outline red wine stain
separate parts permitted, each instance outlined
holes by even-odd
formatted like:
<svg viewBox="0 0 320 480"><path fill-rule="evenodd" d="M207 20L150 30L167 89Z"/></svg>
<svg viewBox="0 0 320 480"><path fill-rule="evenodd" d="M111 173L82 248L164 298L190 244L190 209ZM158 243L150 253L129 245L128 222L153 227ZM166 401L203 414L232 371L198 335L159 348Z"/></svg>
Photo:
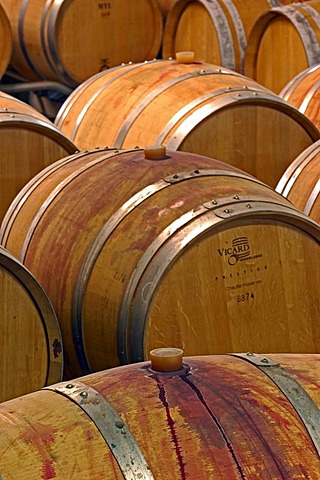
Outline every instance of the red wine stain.
<svg viewBox="0 0 320 480"><path fill-rule="evenodd" d="M171 434L172 439L175 449L178 461L181 479L186 480L187 478L185 469L185 465L182 454L181 449L179 445L179 441L175 427L175 422L171 416L170 412L170 408L167 400L164 386L164 382L157 376L156 377L157 384L159 391L159 398L165 408L166 412L167 421Z"/></svg>
<svg viewBox="0 0 320 480"><path fill-rule="evenodd" d="M187 376L180 376L181 380L182 380L190 386L195 393L197 397L204 407L216 425L221 434L234 461L237 469L242 480L246 480L246 476L238 459L230 441L229 440L222 426L219 422L217 418L211 410L207 404L201 392L198 387L191 382Z"/></svg>

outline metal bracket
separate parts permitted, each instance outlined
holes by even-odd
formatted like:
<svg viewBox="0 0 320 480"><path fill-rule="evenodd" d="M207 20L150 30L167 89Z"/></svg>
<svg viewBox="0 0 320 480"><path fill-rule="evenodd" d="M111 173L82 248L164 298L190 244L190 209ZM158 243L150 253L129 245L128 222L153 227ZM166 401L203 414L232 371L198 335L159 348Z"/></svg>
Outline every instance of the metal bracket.
<svg viewBox="0 0 320 480"><path fill-rule="evenodd" d="M107 400L98 392L94 389L78 381L69 382L56 384L42 389L43 390L50 390L68 398L79 406L92 420L104 438L117 462L126 480L154 480L154 477L133 436L119 415Z"/></svg>
<svg viewBox="0 0 320 480"><path fill-rule="evenodd" d="M263 355L257 354L251 352L247 352L246 354L239 353L239 354L236 353L232 356L236 356L244 359L257 366L262 367L266 367L266 368L270 367L279 366L279 363L275 362L274 360L267 357Z"/></svg>
<svg viewBox="0 0 320 480"><path fill-rule="evenodd" d="M227 204L227 199L225 199L225 203L220 206L223 200L224 199L219 199L219 204L220 208L216 208L217 205L212 204L211 209L215 209L214 212L218 217L224 219L243 214L251 210L253 212L269 213L273 213L278 214L279 212L288 214L292 213L292 210L296 211L294 207L289 205L287 206L283 206L276 202L265 201L261 200L261 197L254 199L252 196L250 199L246 199L238 203L232 202L231 197ZM231 207L227 207L228 203L229 203Z"/></svg>

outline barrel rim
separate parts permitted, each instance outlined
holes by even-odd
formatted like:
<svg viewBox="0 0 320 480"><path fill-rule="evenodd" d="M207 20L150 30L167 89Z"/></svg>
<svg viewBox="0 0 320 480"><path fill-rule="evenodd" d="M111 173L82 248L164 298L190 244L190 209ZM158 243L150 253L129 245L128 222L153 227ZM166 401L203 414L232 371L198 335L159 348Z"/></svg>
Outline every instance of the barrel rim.
<svg viewBox="0 0 320 480"><path fill-rule="evenodd" d="M226 16L219 2L215 0L211 0L210 3L203 0L197 0L207 11L215 27L218 38L220 37L219 47L220 51L220 56L223 61L224 58L223 64L226 68L230 68L232 70L236 70L236 61L231 30ZM180 20L180 16L185 9L194 0L178 0L170 10L167 16L163 32L162 49L162 54L163 58L172 56L174 53L174 39L172 33L176 31ZM219 24L223 27L222 30L216 26Z"/></svg>
<svg viewBox="0 0 320 480"><path fill-rule="evenodd" d="M297 4L286 5L272 8L268 11L264 13L257 19L250 32L248 38L247 46L244 65L244 73L255 80L257 77L257 62L258 48L262 38L269 23L275 18L279 16L285 17L290 22L296 26L297 32L301 38L302 43L304 47L307 59L309 62L309 66L317 63L317 59L319 56L320 49L319 45L317 46L317 42L313 43L309 40L308 46L303 38L299 29L299 25L296 21L294 24L292 17L292 13L300 12L293 6L302 7L303 9L303 4ZM310 26L308 20L303 16L300 17ZM310 27L310 32L313 33L313 31ZM311 50L307 47L311 45Z"/></svg>
<svg viewBox="0 0 320 480"><path fill-rule="evenodd" d="M40 284L30 270L26 267L5 248L0 245L0 263L5 268L20 281L29 295L34 301L40 316L46 338L48 357L48 361L47 372L45 382L46 386L62 378L64 362L63 357L63 348L62 335L59 322L56 313L48 296ZM60 373L58 377L55 369L58 364L60 368ZM61 350L60 354L57 349ZM44 310L42 306L46 308Z"/></svg>

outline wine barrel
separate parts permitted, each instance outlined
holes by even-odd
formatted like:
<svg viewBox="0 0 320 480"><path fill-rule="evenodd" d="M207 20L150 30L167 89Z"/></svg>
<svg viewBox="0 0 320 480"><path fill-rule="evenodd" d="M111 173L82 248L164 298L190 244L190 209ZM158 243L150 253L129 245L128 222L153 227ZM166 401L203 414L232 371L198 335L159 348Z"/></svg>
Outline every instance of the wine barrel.
<svg viewBox="0 0 320 480"><path fill-rule="evenodd" d="M0 217L1 221L14 198L23 186L34 176L44 168L57 160L75 152L77 148L70 139L66 136L50 121L31 106L1 91L0 96Z"/></svg>
<svg viewBox="0 0 320 480"><path fill-rule="evenodd" d="M280 97L286 100L312 121L316 125L319 130L320 126L319 101L320 81L320 64L317 64L303 71L296 76L283 88L279 94Z"/></svg>
<svg viewBox="0 0 320 480"><path fill-rule="evenodd" d="M12 51L12 47L13 43L12 34L10 23L8 18L6 12L0 3L0 80L6 71L11 59Z"/></svg>
<svg viewBox="0 0 320 480"><path fill-rule="evenodd" d="M157 2L159 6L163 16L164 23L165 23L167 16L169 12L174 5L179 0L157 0Z"/></svg>
<svg viewBox="0 0 320 480"><path fill-rule="evenodd" d="M279 0L279 3L282 5L289 5L293 3L299 3L308 2L311 0L301 0L298 2L295 0Z"/></svg>
<svg viewBox="0 0 320 480"><path fill-rule="evenodd" d="M259 17L252 28L248 38L245 59L244 74L278 94L288 83L292 79L302 71L318 63L320 58L320 0L310 0L304 3L300 2L273 8Z"/></svg>
<svg viewBox="0 0 320 480"><path fill-rule="evenodd" d="M219 159L245 171L271 186L275 187L285 170L301 152L320 137L320 133L313 123L287 102L250 79L236 72L210 64L199 62L186 63L186 56L179 60L161 60L120 66L92 77L77 88L63 104L56 118L55 125L82 150L107 146L125 149L154 144L164 144L171 150L181 150Z"/></svg>
<svg viewBox="0 0 320 480"><path fill-rule="evenodd" d="M247 39L252 27L261 14L269 10L272 6L279 5L278 0L256 0L250 4L250 8L245 0L213 0L209 2L205 0L176 0L167 14L162 43L162 58L167 59L174 55L176 51L193 50L199 60L216 64L243 73Z"/></svg>
<svg viewBox="0 0 320 480"><path fill-rule="evenodd" d="M61 326L64 342L65 376L74 378L80 373L95 371L145 359L150 349L171 345L181 347L190 355L218 353L229 351L318 352L320 336L318 286L320 281L319 254L320 226L293 207L291 203L265 184L229 165L201 155L167 150L166 155L161 147L118 151L100 149L69 156L42 171L19 193L3 221L1 243L18 258L36 277L47 293L54 307Z"/></svg>
<svg viewBox="0 0 320 480"><path fill-rule="evenodd" d="M57 382L62 379L63 363L62 342L59 324L53 308L47 296L35 278L28 269L4 248L0 246L0 294L1 298L0 307L1 328L0 369L0 402L8 400L31 392L50 384Z"/></svg>
<svg viewBox="0 0 320 480"><path fill-rule="evenodd" d="M182 366L177 371L162 372L153 368L153 363L148 361L107 370L66 382L62 382L10 401L0 404L0 423L1 473L4 478L19 480L44 478L49 479L83 478L112 480L133 479L162 480L175 479L254 480L258 478L291 480L295 478L318 480L320 468L319 451L320 362L319 355L265 355L242 355L190 356L183 358Z"/></svg>
<svg viewBox="0 0 320 480"><path fill-rule="evenodd" d="M276 188L278 192L288 199L300 210L320 224L320 143L318 140L301 154L298 157L289 167L280 180Z"/></svg>
<svg viewBox="0 0 320 480"><path fill-rule="evenodd" d="M25 102L14 96L4 92L5 91L0 91L0 105L1 111L13 115L17 113L24 114L34 117L48 123L48 118L37 109L30 104Z"/></svg>
<svg viewBox="0 0 320 480"><path fill-rule="evenodd" d="M156 0L135 0L131 2L120 0L113 2L88 2L88 0L55 0L51 2L44 0L3 0L2 4L6 11L11 24L13 39L12 65L24 77L32 80L45 79L54 80L73 87L101 70L130 61L142 61L156 57L161 47L163 26L161 12Z"/></svg>

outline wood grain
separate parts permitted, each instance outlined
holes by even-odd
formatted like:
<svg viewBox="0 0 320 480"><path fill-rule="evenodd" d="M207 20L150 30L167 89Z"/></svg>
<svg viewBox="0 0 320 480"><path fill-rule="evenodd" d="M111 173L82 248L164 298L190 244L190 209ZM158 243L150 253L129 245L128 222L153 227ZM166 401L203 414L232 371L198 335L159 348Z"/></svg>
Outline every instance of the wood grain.
<svg viewBox="0 0 320 480"><path fill-rule="evenodd" d="M112 405L130 431L150 469L150 478L160 480L174 479L215 480L248 480L281 478L285 480L310 478L319 479L320 464L318 455L306 429L305 420L298 415L290 401L265 373L244 360L227 355L184 357L185 370L168 376L150 370L148 362L108 370L81 378L84 387L90 386ZM99 426L85 413L90 397L79 406L67 397L52 391L42 390L0 405L0 444L2 453L1 472L3 478L19 480L26 478L60 480L84 476L91 479L121 480L123 476L112 452L98 430ZM297 381L301 390L312 396L315 405L319 406L319 355L280 355L269 356L289 372L289 376ZM131 454L131 462L135 465L136 457ZM113 450L120 447L114 443Z"/></svg>
<svg viewBox="0 0 320 480"><path fill-rule="evenodd" d="M10 23L5 10L1 4L0 7L0 80L5 73L10 62L13 48L13 43L11 27Z"/></svg>
<svg viewBox="0 0 320 480"><path fill-rule="evenodd" d="M21 191L4 222L2 243L24 263L43 286L54 306L63 332L66 364L71 378L84 371L96 371L145 358L149 350L171 344L183 349L187 354L207 354L249 350L281 352L318 352L320 331L318 323L319 303L317 288L320 272L317 267L320 227L271 188L231 166L204 156L167 150L167 157L162 160L146 160L142 149L130 151L96 150L72 156L44 170Z"/></svg>
<svg viewBox="0 0 320 480"><path fill-rule="evenodd" d="M318 223L320 223L320 142L316 142L299 155L297 159L291 164L282 177L277 185L276 190L291 201L296 207Z"/></svg>
<svg viewBox="0 0 320 480"><path fill-rule="evenodd" d="M316 0L310 0L306 2L300 2L275 8L261 15L256 21L248 38L245 60L244 74L248 76L278 94L294 77L307 68L318 63L320 51L320 2Z"/></svg>
<svg viewBox="0 0 320 480"><path fill-rule="evenodd" d="M266 0L256 0L249 5L246 0L233 0L229 1L221 0L208 1L204 0L193 1L189 0L178 0L172 3L167 11L162 46L162 58L167 59L174 56L176 52L190 50L194 51L197 59L226 67L243 73L245 52L248 37L255 22L262 14L270 9L273 2Z"/></svg>
<svg viewBox="0 0 320 480"><path fill-rule="evenodd" d="M0 222L2 220L11 203L22 187L34 176L44 168L57 160L75 152L78 148L51 122L29 105L11 96L1 92L0 97L0 191Z"/></svg>
<svg viewBox="0 0 320 480"><path fill-rule="evenodd" d="M56 315L48 298L38 282L24 266L4 248L0 247L0 292L1 298L0 307L1 329L0 352L0 398L1 402L24 395L50 384L62 380L63 358L61 333Z"/></svg>
<svg viewBox="0 0 320 480"><path fill-rule="evenodd" d="M319 104L320 90L319 86L320 74L320 65L316 64L306 69L301 72L288 82L279 94L280 97L287 101L296 108L314 123L319 130L320 128L320 119Z"/></svg>
<svg viewBox="0 0 320 480"><path fill-rule="evenodd" d="M60 109L55 124L82 150L105 146L123 148L145 147L154 144L164 144L170 149L196 153L220 160L243 170L274 188L287 167L302 151L319 138L320 133L313 123L292 106L253 80L233 71L210 64L195 61L191 64L182 64L175 60L159 60L150 62L116 67L88 80L75 90Z"/></svg>
<svg viewBox="0 0 320 480"><path fill-rule="evenodd" d="M16 70L28 79L45 79L58 81L73 87L100 71L125 62L149 60L157 56L161 46L163 25L161 12L156 0L136 0L132 2L121 0L105 2L81 0L75 2L68 0L48 3L44 0L32 0L26 4L21 0L3 0L3 6L11 23L13 38L13 46L12 63Z"/></svg>

